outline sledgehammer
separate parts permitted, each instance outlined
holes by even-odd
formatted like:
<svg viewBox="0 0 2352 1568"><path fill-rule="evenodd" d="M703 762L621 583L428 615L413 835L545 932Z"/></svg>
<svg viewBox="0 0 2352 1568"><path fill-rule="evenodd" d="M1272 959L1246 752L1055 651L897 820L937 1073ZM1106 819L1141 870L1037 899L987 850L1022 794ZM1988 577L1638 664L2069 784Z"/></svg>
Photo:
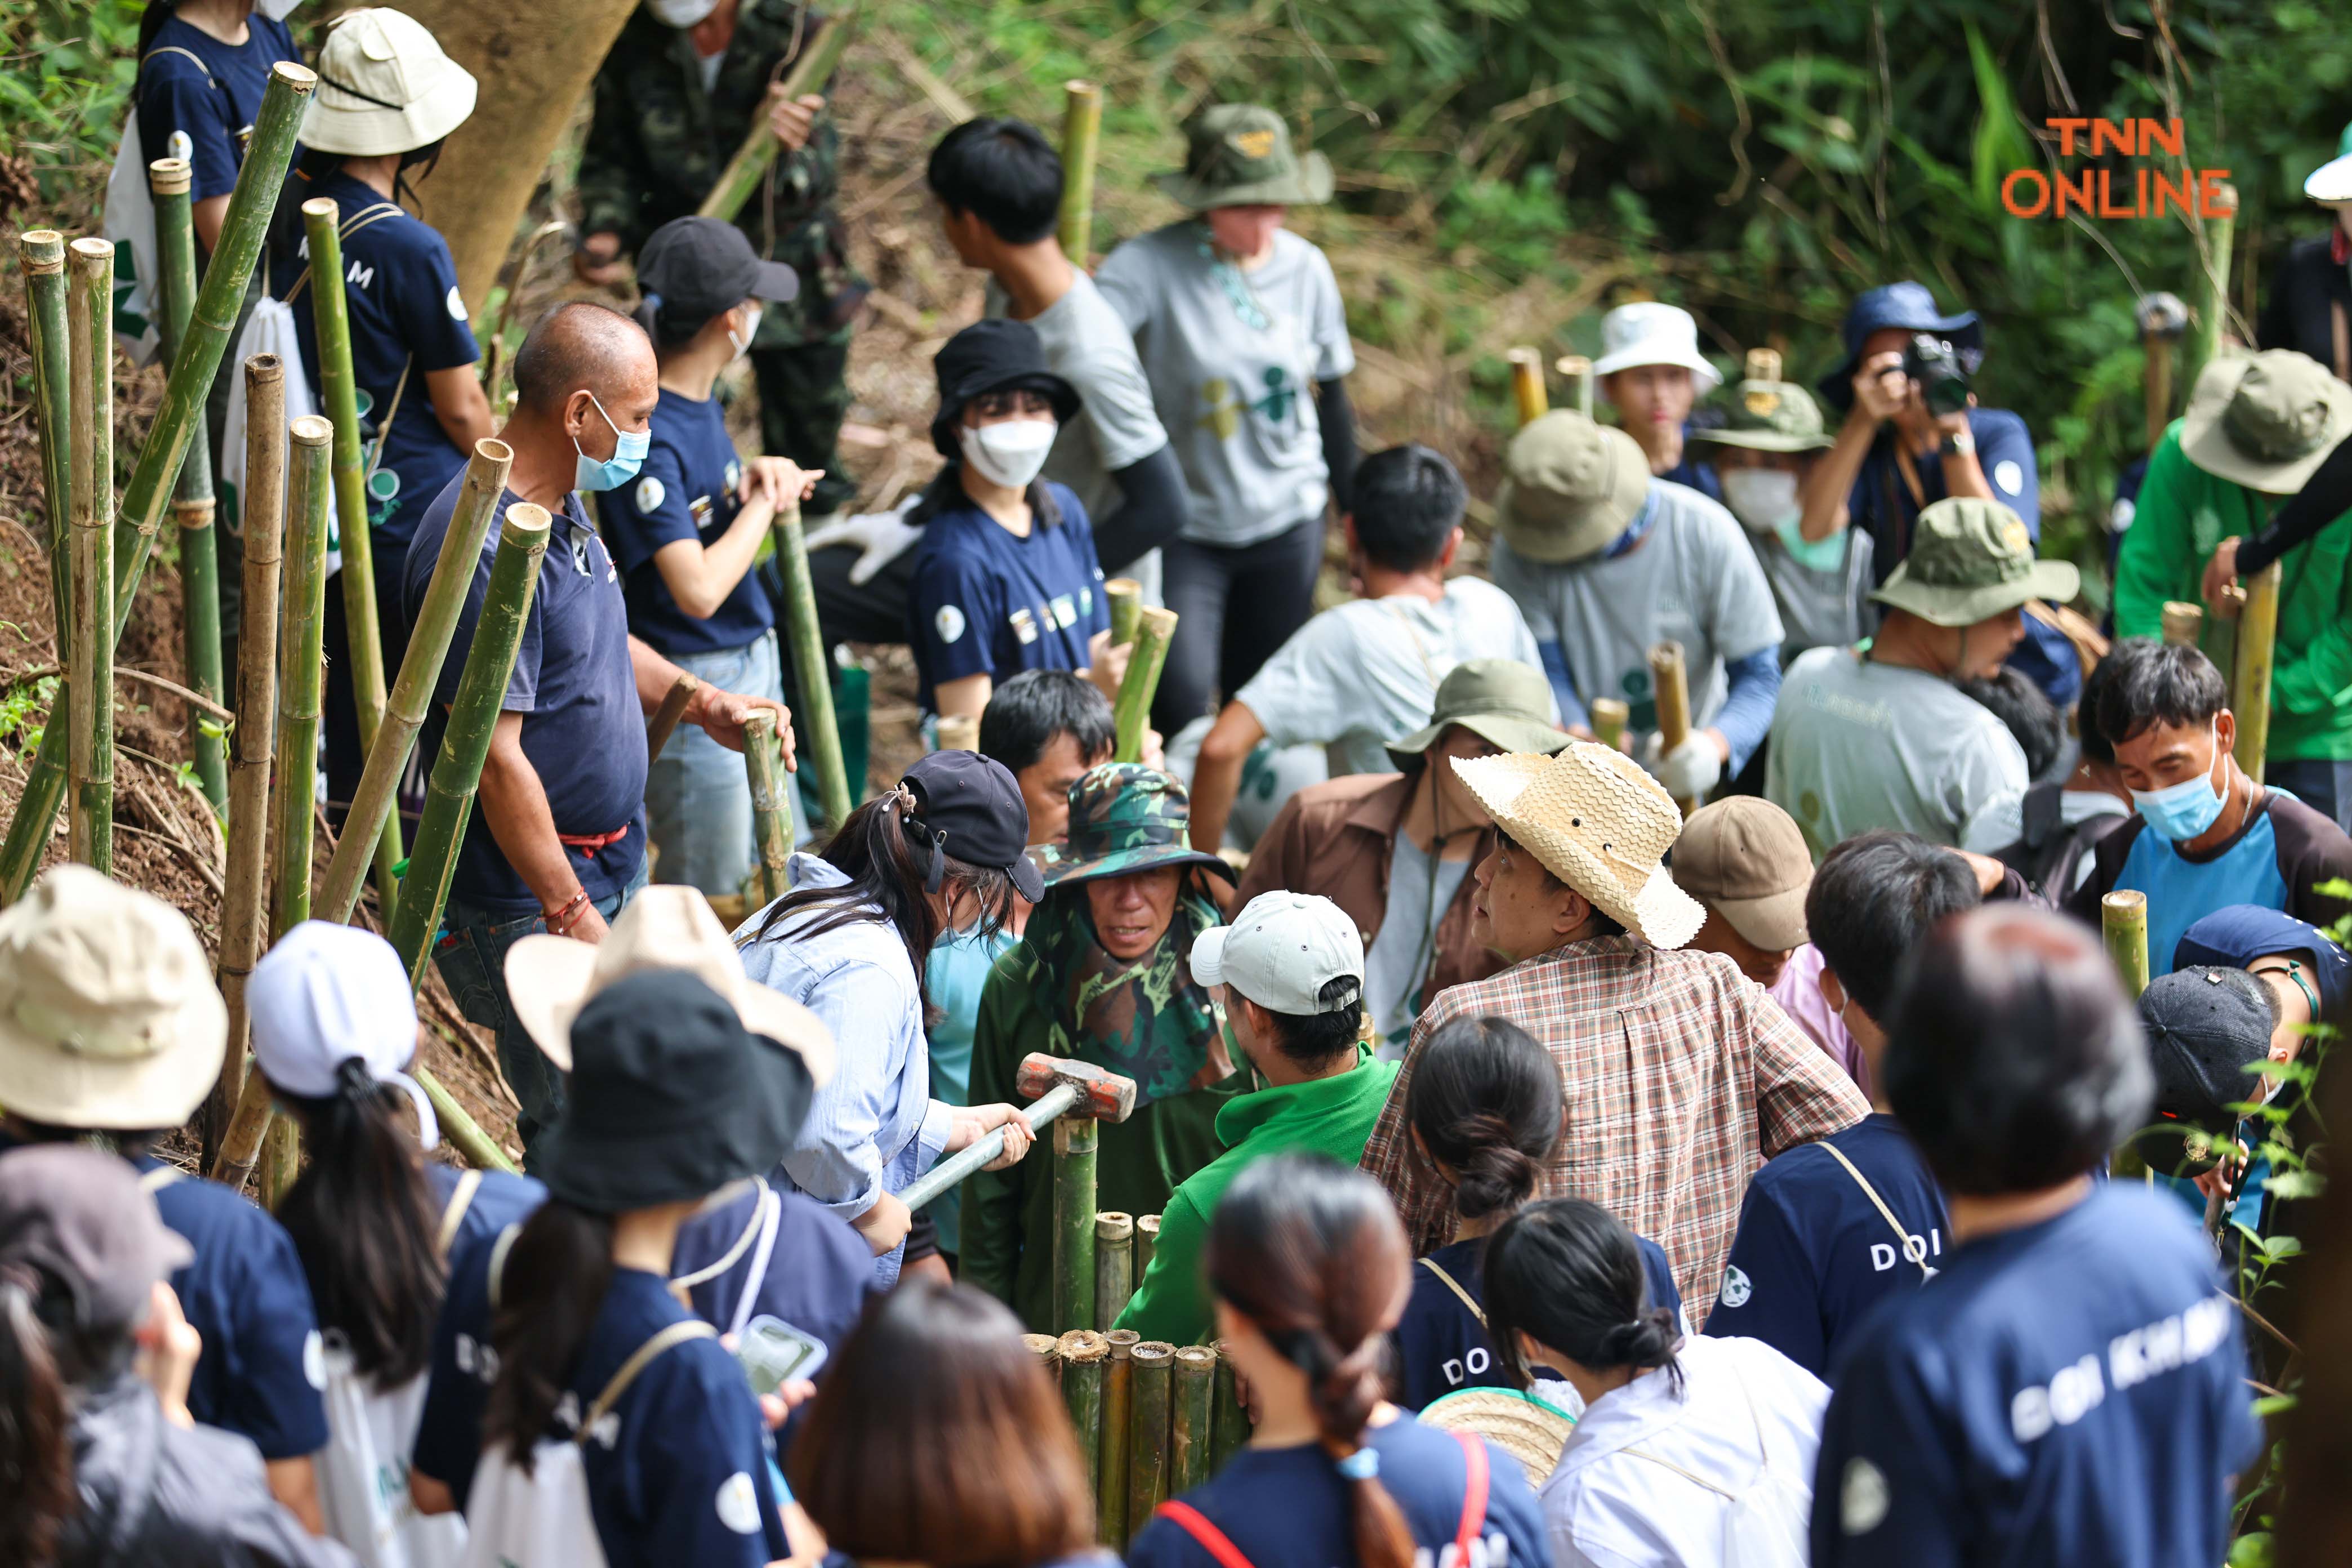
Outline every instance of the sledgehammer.
<svg viewBox="0 0 2352 1568"><path fill-rule="evenodd" d="M1017 1091L1032 1100L1025 1111L1033 1132L1066 1115L1075 1120L1124 1121L1131 1113L1137 1098L1133 1080L1084 1063L1032 1052L1022 1060L1016 1079ZM941 1163L898 1195L909 1208L918 1210L998 1157L1003 1151L1006 1132L1000 1128Z"/></svg>

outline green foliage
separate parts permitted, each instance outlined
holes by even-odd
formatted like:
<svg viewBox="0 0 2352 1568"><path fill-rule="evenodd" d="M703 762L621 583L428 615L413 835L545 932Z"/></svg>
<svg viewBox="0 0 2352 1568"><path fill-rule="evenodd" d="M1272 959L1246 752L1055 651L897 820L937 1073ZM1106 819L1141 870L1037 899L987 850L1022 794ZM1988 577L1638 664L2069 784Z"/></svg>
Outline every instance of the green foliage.
<svg viewBox="0 0 2352 1568"><path fill-rule="evenodd" d="M0 71L0 154L25 158L34 169L40 199L54 209L95 214L102 200L103 178L117 148L135 68L133 57L142 5L137 0L0 0L0 51L8 56L8 68Z"/></svg>

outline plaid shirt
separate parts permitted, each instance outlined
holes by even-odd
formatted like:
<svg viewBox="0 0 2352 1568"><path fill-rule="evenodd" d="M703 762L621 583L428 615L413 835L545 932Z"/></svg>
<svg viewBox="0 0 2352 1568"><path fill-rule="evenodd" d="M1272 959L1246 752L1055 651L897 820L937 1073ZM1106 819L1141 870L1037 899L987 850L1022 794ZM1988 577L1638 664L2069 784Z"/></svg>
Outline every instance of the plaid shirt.
<svg viewBox="0 0 2352 1568"><path fill-rule="evenodd" d="M1360 1162L1395 1197L1417 1255L1448 1242L1455 1226L1450 1189L1412 1143L1403 1110L1419 1057L1429 1032L1457 1017L1500 1015L1543 1042L1559 1066L1566 1097L1565 1133L1535 1195L1580 1197L1601 1205L1666 1251L1695 1329L1711 1310L1749 1180L1764 1158L1861 1121L1870 1108L1852 1080L1725 956L1658 949L1627 935L1570 944L1439 995L1419 1018L1398 1079Z"/></svg>

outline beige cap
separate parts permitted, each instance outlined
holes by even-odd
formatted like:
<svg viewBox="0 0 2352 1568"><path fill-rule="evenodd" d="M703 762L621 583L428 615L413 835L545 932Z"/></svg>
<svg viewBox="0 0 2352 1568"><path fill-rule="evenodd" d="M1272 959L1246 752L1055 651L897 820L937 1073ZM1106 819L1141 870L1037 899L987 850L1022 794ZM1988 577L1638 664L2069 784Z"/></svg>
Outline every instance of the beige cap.
<svg viewBox="0 0 2352 1568"><path fill-rule="evenodd" d="M812 1011L747 977L738 951L702 893L689 886L652 885L639 892L616 917L602 943L591 944L568 937L539 932L522 938L506 953L504 972L514 1016L550 1060L567 1072L572 1068L569 1028L591 998L608 985L641 971L668 969L689 972L731 1005L746 1030L777 1041L799 1054L815 1087L822 1088L833 1077L836 1047L828 1029Z"/></svg>
<svg viewBox="0 0 2352 1568"><path fill-rule="evenodd" d="M0 913L0 1107L31 1121L63 1128L128 1131L175 1128L190 1117L217 1080L225 1054L228 1018L204 949L184 915L161 900L80 865L67 864L46 872L21 900Z"/></svg>
<svg viewBox="0 0 2352 1568"><path fill-rule="evenodd" d="M1801 829L1786 811L1760 796L1729 796L1702 807L1685 821L1675 847L1670 871L1677 886L1719 914L1743 940L1766 952L1787 952L1807 941L1804 909L1812 872L1811 859Z"/></svg>

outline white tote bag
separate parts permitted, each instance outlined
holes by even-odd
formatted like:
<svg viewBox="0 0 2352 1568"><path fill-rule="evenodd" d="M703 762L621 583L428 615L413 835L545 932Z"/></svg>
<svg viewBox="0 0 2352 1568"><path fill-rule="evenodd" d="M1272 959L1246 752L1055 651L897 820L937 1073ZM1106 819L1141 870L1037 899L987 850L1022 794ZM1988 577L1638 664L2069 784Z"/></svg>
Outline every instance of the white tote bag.
<svg viewBox="0 0 2352 1568"><path fill-rule="evenodd" d="M285 413L288 421L320 412L300 358L293 306L265 295L256 301L234 351L234 363L240 368L232 377L221 439L222 458L218 479L221 521L233 531L242 536L242 499L247 475L248 409L243 365L253 354L275 354L282 363ZM330 572L340 563L339 542L332 508L330 511Z"/></svg>
<svg viewBox="0 0 2352 1568"><path fill-rule="evenodd" d="M127 118L114 164L108 179L101 225L105 236L116 246L113 295L113 325L116 342L135 366L153 363L160 348L154 284L160 274L155 217L146 154L135 102ZM163 155L185 159L192 154L192 142L184 131L173 132ZM152 52L185 55L211 75L208 65L188 49L169 46Z"/></svg>
<svg viewBox="0 0 2352 1568"><path fill-rule="evenodd" d="M421 1374L398 1389L380 1393L373 1379L356 1372L349 1348L330 1338L325 1353L326 1384L323 1395L331 1436L316 1461L318 1491L329 1534L347 1546L364 1568L456 1568L463 1557L467 1537L466 1521L457 1514L427 1516L415 1511L409 1491L409 1459L426 1391L426 1378Z"/></svg>

